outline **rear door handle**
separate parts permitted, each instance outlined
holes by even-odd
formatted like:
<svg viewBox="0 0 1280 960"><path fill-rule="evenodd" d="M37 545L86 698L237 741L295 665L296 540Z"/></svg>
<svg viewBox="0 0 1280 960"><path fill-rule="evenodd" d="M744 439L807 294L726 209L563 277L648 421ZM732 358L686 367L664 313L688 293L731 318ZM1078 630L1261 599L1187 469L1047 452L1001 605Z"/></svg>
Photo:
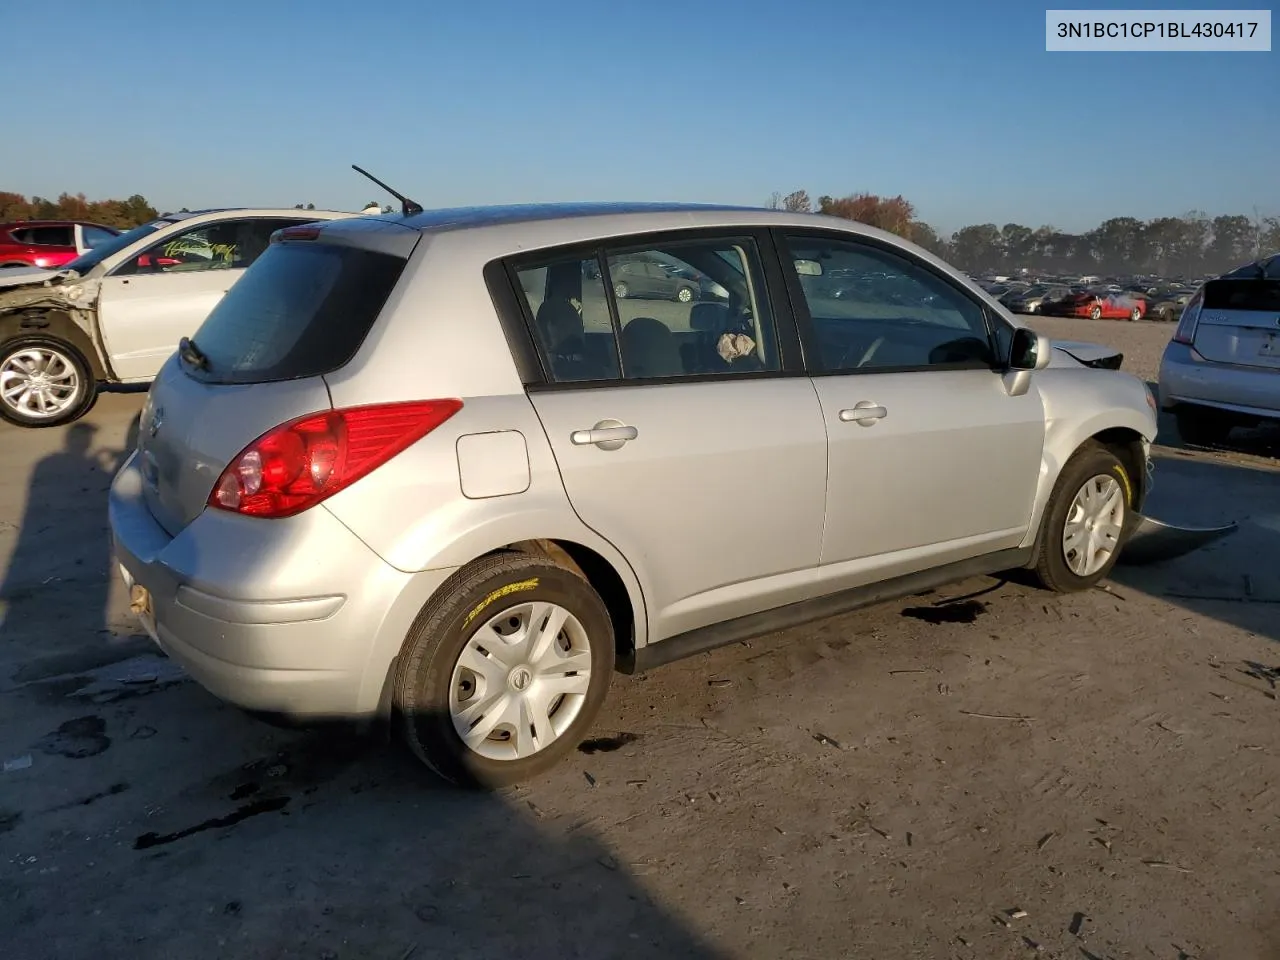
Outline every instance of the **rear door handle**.
<svg viewBox="0 0 1280 960"><path fill-rule="evenodd" d="M638 429L633 426L619 424L615 421L604 421L587 430L579 430L571 433L570 440L575 445L596 445L602 449L609 450L619 449L625 442L638 438Z"/></svg>
<svg viewBox="0 0 1280 960"><path fill-rule="evenodd" d="M887 417L887 409L870 401L861 401L852 408L839 410L839 419L844 422L855 422L865 426L871 426L876 421Z"/></svg>

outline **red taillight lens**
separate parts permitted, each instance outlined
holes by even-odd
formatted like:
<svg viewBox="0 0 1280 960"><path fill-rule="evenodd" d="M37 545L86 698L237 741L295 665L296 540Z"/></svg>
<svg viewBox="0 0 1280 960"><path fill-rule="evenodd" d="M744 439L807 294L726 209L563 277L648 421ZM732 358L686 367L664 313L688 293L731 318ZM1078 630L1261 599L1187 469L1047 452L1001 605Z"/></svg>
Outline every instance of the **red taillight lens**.
<svg viewBox="0 0 1280 960"><path fill-rule="evenodd" d="M1203 302L1203 291L1198 291L1186 304L1172 339L1175 342L1189 346L1193 345L1200 312Z"/></svg>
<svg viewBox="0 0 1280 960"><path fill-rule="evenodd" d="M277 519L298 514L347 487L434 430L463 407L461 399L436 400L349 408L308 415L281 425L264 434L242 451L223 472L208 499L208 506L252 516Z"/></svg>

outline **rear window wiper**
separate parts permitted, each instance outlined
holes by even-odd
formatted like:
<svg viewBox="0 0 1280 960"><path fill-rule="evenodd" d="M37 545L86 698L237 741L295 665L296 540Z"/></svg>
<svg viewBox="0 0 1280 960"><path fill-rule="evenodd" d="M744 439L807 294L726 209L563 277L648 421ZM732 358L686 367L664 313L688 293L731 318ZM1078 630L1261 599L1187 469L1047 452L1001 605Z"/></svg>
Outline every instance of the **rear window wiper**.
<svg viewBox="0 0 1280 960"><path fill-rule="evenodd" d="M179 356L184 361L196 369L208 369L208 358L196 345L190 338L184 336L180 340L178 347Z"/></svg>

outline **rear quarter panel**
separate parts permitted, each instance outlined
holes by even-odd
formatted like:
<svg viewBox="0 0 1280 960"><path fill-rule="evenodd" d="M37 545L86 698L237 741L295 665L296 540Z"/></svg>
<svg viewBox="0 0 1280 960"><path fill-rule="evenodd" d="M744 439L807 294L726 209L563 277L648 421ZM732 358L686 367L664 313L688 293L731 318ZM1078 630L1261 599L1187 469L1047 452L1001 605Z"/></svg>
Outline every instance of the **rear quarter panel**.
<svg viewBox="0 0 1280 960"><path fill-rule="evenodd" d="M1045 411L1046 425L1045 442L1032 519L1024 546L1030 546L1035 538L1046 506L1063 466L1086 441L1105 430L1123 428L1134 431L1148 443L1154 441L1156 434L1156 417L1148 403L1145 383L1129 373L1087 368L1051 367L1034 374L1035 389L1040 392Z"/></svg>
<svg viewBox="0 0 1280 960"><path fill-rule="evenodd" d="M464 408L435 431L357 483L325 501L325 507L393 567L408 573L459 567L508 544L535 539L569 540L590 548L610 563L626 586L634 614L637 646L644 644L647 633L644 599L636 574L621 553L582 522L570 504L545 432L526 394L464 398ZM457 442L463 437L497 431L517 431L524 436L528 459L528 486L523 492L471 499L462 493Z"/></svg>

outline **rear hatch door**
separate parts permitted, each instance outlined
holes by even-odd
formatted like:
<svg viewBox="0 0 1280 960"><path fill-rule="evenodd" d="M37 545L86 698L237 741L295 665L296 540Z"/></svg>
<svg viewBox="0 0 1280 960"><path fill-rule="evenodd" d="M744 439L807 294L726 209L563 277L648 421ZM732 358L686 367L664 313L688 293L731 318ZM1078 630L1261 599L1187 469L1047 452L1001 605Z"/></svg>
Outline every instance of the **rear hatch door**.
<svg viewBox="0 0 1280 960"><path fill-rule="evenodd" d="M154 518L174 537L203 511L220 474L249 444L277 425L333 406L323 376L344 366L359 348L395 287L420 233L392 222L348 220L283 230L220 302L191 339L189 348L170 357L154 382L140 420L138 448L146 501Z"/></svg>
<svg viewBox="0 0 1280 960"><path fill-rule="evenodd" d="M1223 277L1205 283L1194 341L1195 350L1210 361L1271 369L1280 369L1280 280L1265 278L1239 278Z"/></svg>

